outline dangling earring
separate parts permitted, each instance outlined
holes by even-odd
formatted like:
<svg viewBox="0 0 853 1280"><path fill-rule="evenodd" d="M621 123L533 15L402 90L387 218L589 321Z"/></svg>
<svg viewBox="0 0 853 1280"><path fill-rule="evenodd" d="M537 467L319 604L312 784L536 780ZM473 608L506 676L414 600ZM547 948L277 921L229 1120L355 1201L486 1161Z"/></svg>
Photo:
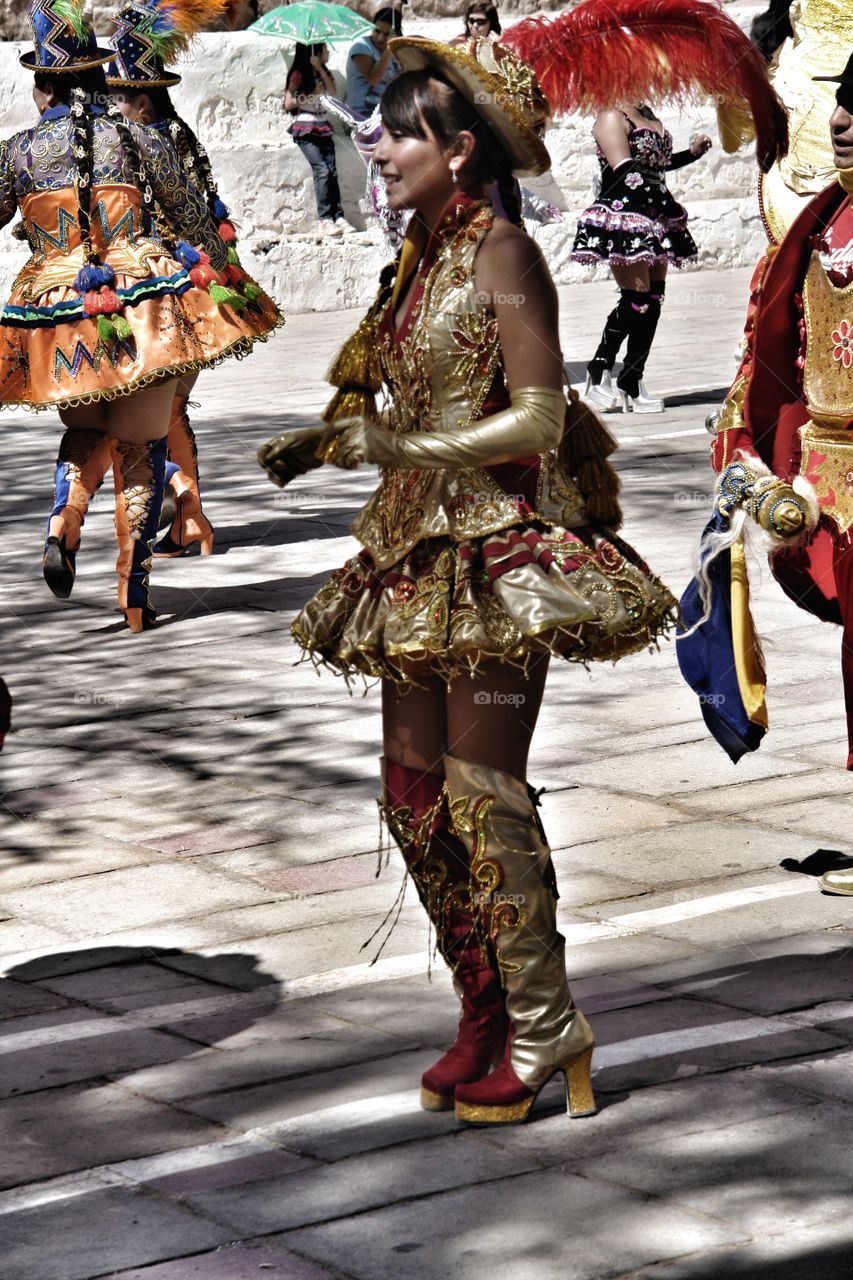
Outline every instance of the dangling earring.
<svg viewBox="0 0 853 1280"><path fill-rule="evenodd" d="M453 166L450 167L451 179L454 184L458 184L458 168Z"/></svg>

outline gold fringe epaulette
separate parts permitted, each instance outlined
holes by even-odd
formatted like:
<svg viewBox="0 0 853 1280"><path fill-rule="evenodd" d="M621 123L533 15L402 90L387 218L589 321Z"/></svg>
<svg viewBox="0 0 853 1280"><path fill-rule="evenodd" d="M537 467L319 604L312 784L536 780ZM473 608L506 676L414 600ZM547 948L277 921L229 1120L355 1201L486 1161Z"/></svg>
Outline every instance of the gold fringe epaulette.
<svg viewBox="0 0 853 1280"><path fill-rule="evenodd" d="M624 521L618 497L621 486L620 481L614 469L607 459L617 448L617 443L602 421L581 399L575 389L570 389L564 430L559 449L560 463L574 480L584 500L587 517L591 524L613 530L619 529Z"/></svg>
<svg viewBox="0 0 853 1280"><path fill-rule="evenodd" d="M380 278L380 287L374 302L354 333L341 347L326 376L327 381L338 388L323 413L323 421L328 424L358 415L376 419L376 397L383 384L383 371L379 352L378 321L390 297L397 266L396 262L383 269Z"/></svg>

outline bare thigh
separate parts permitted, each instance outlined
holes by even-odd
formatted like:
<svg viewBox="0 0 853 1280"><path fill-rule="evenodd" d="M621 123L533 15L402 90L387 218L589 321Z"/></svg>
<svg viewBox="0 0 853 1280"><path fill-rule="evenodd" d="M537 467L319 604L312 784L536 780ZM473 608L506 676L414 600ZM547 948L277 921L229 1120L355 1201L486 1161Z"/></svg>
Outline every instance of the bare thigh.
<svg viewBox="0 0 853 1280"><path fill-rule="evenodd" d="M189 398L197 382L200 373L196 371L185 374L176 382L176 395L183 397Z"/></svg>
<svg viewBox="0 0 853 1280"><path fill-rule="evenodd" d="M624 266L611 265L611 271L614 279L619 288L642 292L649 292L651 282L659 282L665 280L667 272L668 263L653 264L650 268L647 264L640 263L633 265Z"/></svg>
<svg viewBox="0 0 853 1280"><path fill-rule="evenodd" d="M60 417L65 427L99 430L113 438L132 444L143 444L166 436L177 384L174 379L168 379L126 397L119 397L112 401L97 401L91 405L60 411Z"/></svg>
<svg viewBox="0 0 853 1280"><path fill-rule="evenodd" d="M484 664L473 680L458 678L446 694L448 753L454 757L500 770L522 781L526 780L527 759L543 696L550 657L545 653L531 664L527 678L516 669L496 661Z"/></svg>
<svg viewBox="0 0 853 1280"><path fill-rule="evenodd" d="M645 262L632 265L611 265L611 271L614 279L619 288L641 292L648 292L650 288L650 271L648 266Z"/></svg>

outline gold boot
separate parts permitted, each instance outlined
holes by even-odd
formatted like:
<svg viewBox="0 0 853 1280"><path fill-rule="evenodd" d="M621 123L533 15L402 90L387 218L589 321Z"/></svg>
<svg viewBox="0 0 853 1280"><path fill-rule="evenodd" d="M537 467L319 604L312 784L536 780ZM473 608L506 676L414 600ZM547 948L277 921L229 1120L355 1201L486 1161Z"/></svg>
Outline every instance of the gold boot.
<svg viewBox="0 0 853 1280"><path fill-rule="evenodd" d="M482 931L495 946L511 1028L504 1057L492 1075L472 1084L460 1084L455 1091L457 1118L472 1124L514 1123L527 1117L539 1091L557 1071L565 1075L569 1115L574 1117L592 1114L596 1109L590 1078L594 1035L584 1015L574 1007L566 977L564 957L565 940L556 929L556 898L549 850L525 784L501 771L448 756L444 757L452 826L470 849L472 882L478 889Z"/></svg>
<svg viewBox="0 0 853 1280"><path fill-rule="evenodd" d="M826 892L838 895L853 896L853 868L840 869L828 871L821 876L819 883L821 889Z"/></svg>
<svg viewBox="0 0 853 1280"><path fill-rule="evenodd" d="M119 604L131 632L138 633L153 626L156 616L149 594L149 574L152 550L164 489L166 441L165 437L141 445L114 440L113 464L116 492L115 528L119 551L116 567L117 571Z"/></svg>
<svg viewBox="0 0 853 1280"><path fill-rule="evenodd" d="M503 1054L508 1028L499 976L492 949L478 933L471 897L471 883L467 848L450 829L443 776L411 770L392 761L382 760L383 798L379 806L386 825L397 843L435 931L439 951L453 974L453 983L462 1008L455 1041L448 1051L421 1076L421 1107L431 1111L453 1110L457 1087L484 1078Z"/></svg>

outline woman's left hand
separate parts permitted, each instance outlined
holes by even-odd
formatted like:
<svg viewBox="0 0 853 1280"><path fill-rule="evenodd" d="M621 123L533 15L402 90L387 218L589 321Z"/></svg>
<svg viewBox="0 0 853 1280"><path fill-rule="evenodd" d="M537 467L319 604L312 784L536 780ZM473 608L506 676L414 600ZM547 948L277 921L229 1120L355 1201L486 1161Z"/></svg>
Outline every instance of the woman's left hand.
<svg viewBox="0 0 853 1280"><path fill-rule="evenodd" d="M708 135L702 134L697 134L691 140L689 146L691 153L695 156L700 157L706 153L712 146L712 140Z"/></svg>

